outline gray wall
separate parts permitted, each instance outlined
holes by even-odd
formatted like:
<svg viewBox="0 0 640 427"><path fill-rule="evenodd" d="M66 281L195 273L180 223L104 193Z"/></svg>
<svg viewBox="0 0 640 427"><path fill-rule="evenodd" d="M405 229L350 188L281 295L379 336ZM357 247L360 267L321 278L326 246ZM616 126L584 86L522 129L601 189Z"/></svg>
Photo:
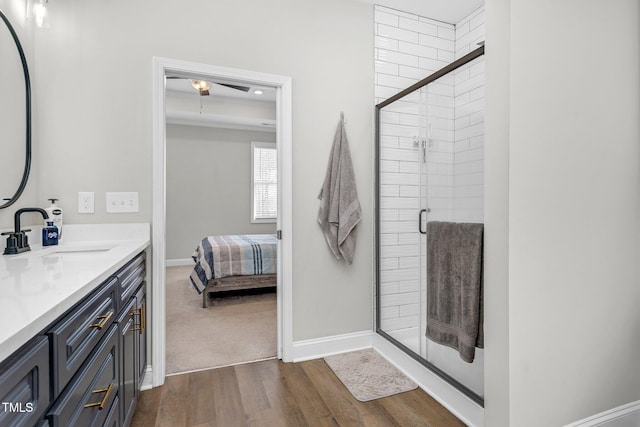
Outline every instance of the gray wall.
<svg viewBox="0 0 640 427"><path fill-rule="evenodd" d="M292 77L293 94L293 340L302 340L373 329L372 167L373 147L373 55L372 6L355 1L333 0L290 0L226 2L191 0L187 3L113 0L108 2L50 2L51 29L36 31L35 42L40 141L37 156L47 160L35 173L42 195L59 194L67 223L151 221L152 158L152 56L158 56ZM344 111L363 213L354 264L349 266L338 262L331 255L316 220L319 193L340 111ZM104 193L108 191L139 191L141 212L134 214L105 214ZM96 192L96 213L92 215L74 213L79 190Z"/></svg>
<svg viewBox="0 0 640 427"><path fill-rule="evenodd" d="M166 167L167 226L166 245L167 260L189 258L200 240L208 235L275 233L276 224L251 224L251 141L275 142L275 133L243 131L193 126L167 125Z"/></svg>

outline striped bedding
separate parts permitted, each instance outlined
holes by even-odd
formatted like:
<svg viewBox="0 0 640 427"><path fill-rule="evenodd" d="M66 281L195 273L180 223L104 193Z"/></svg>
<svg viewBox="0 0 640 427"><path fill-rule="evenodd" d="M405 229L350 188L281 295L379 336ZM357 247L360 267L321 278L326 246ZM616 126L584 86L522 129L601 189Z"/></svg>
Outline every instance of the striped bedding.
<svg viewBox="0 0 640 427"><path fill-rule="evenodd" d="M246 275L276 274L276 251L277 241L275 235L267 234L259 235L233 235L209 236L202 239L192 256L195 262L194 268L190 276L191 283L199 293L203 292L209 280L231 276Z"/></svg>

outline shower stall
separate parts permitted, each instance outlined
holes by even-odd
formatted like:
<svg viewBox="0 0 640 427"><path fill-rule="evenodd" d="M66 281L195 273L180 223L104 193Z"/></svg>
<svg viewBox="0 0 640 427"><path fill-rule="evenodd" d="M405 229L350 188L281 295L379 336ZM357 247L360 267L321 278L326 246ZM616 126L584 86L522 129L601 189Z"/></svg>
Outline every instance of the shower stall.
<svg viewBox="0 0 640 427"><path fill-rule="evenodd" d="M427 241L426 228L429 221L439 221L483 223L484 185L484 47L482 46L376 106L376 328L378 333L445 380L478 404L483 406L484 384L483 370L484 358L483 349L477 349L473 363L463 361L456 350L431 341L425 336L427 313Z"/></svg>

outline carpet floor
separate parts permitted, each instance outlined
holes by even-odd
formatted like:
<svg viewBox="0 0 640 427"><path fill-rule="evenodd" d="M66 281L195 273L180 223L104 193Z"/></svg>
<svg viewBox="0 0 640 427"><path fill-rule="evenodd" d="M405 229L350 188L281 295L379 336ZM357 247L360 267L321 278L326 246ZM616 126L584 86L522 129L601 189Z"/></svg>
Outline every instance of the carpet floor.
<svg viewBox="0 0 640 427"><path fill-rule="evenodd" d="M202 296L195 291L189 281L192 266L180 266L166 268L166 356L167 374L174 374L261 360L276 357L277 338L276 321L276 292L239 293L226 297L216 297L208 308L202 308Z"/></svg>

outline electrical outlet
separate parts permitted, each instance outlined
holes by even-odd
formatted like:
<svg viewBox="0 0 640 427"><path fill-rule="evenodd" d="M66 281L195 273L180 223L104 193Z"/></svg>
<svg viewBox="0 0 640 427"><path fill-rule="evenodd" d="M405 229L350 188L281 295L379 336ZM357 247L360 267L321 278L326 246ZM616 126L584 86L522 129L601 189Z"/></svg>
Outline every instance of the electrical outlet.
<svg viewBox="0 0 640 427"><path fill-rule="evenodd" d="M125 213L138 212L139 210L138 192L106 192L106 209L107 213Z"/></svg>
<svg viewBox="0 0 640 427"><path fill-rule="evenodd" d="M94 213L94 192L78 192L78 213Z"/></svg>

